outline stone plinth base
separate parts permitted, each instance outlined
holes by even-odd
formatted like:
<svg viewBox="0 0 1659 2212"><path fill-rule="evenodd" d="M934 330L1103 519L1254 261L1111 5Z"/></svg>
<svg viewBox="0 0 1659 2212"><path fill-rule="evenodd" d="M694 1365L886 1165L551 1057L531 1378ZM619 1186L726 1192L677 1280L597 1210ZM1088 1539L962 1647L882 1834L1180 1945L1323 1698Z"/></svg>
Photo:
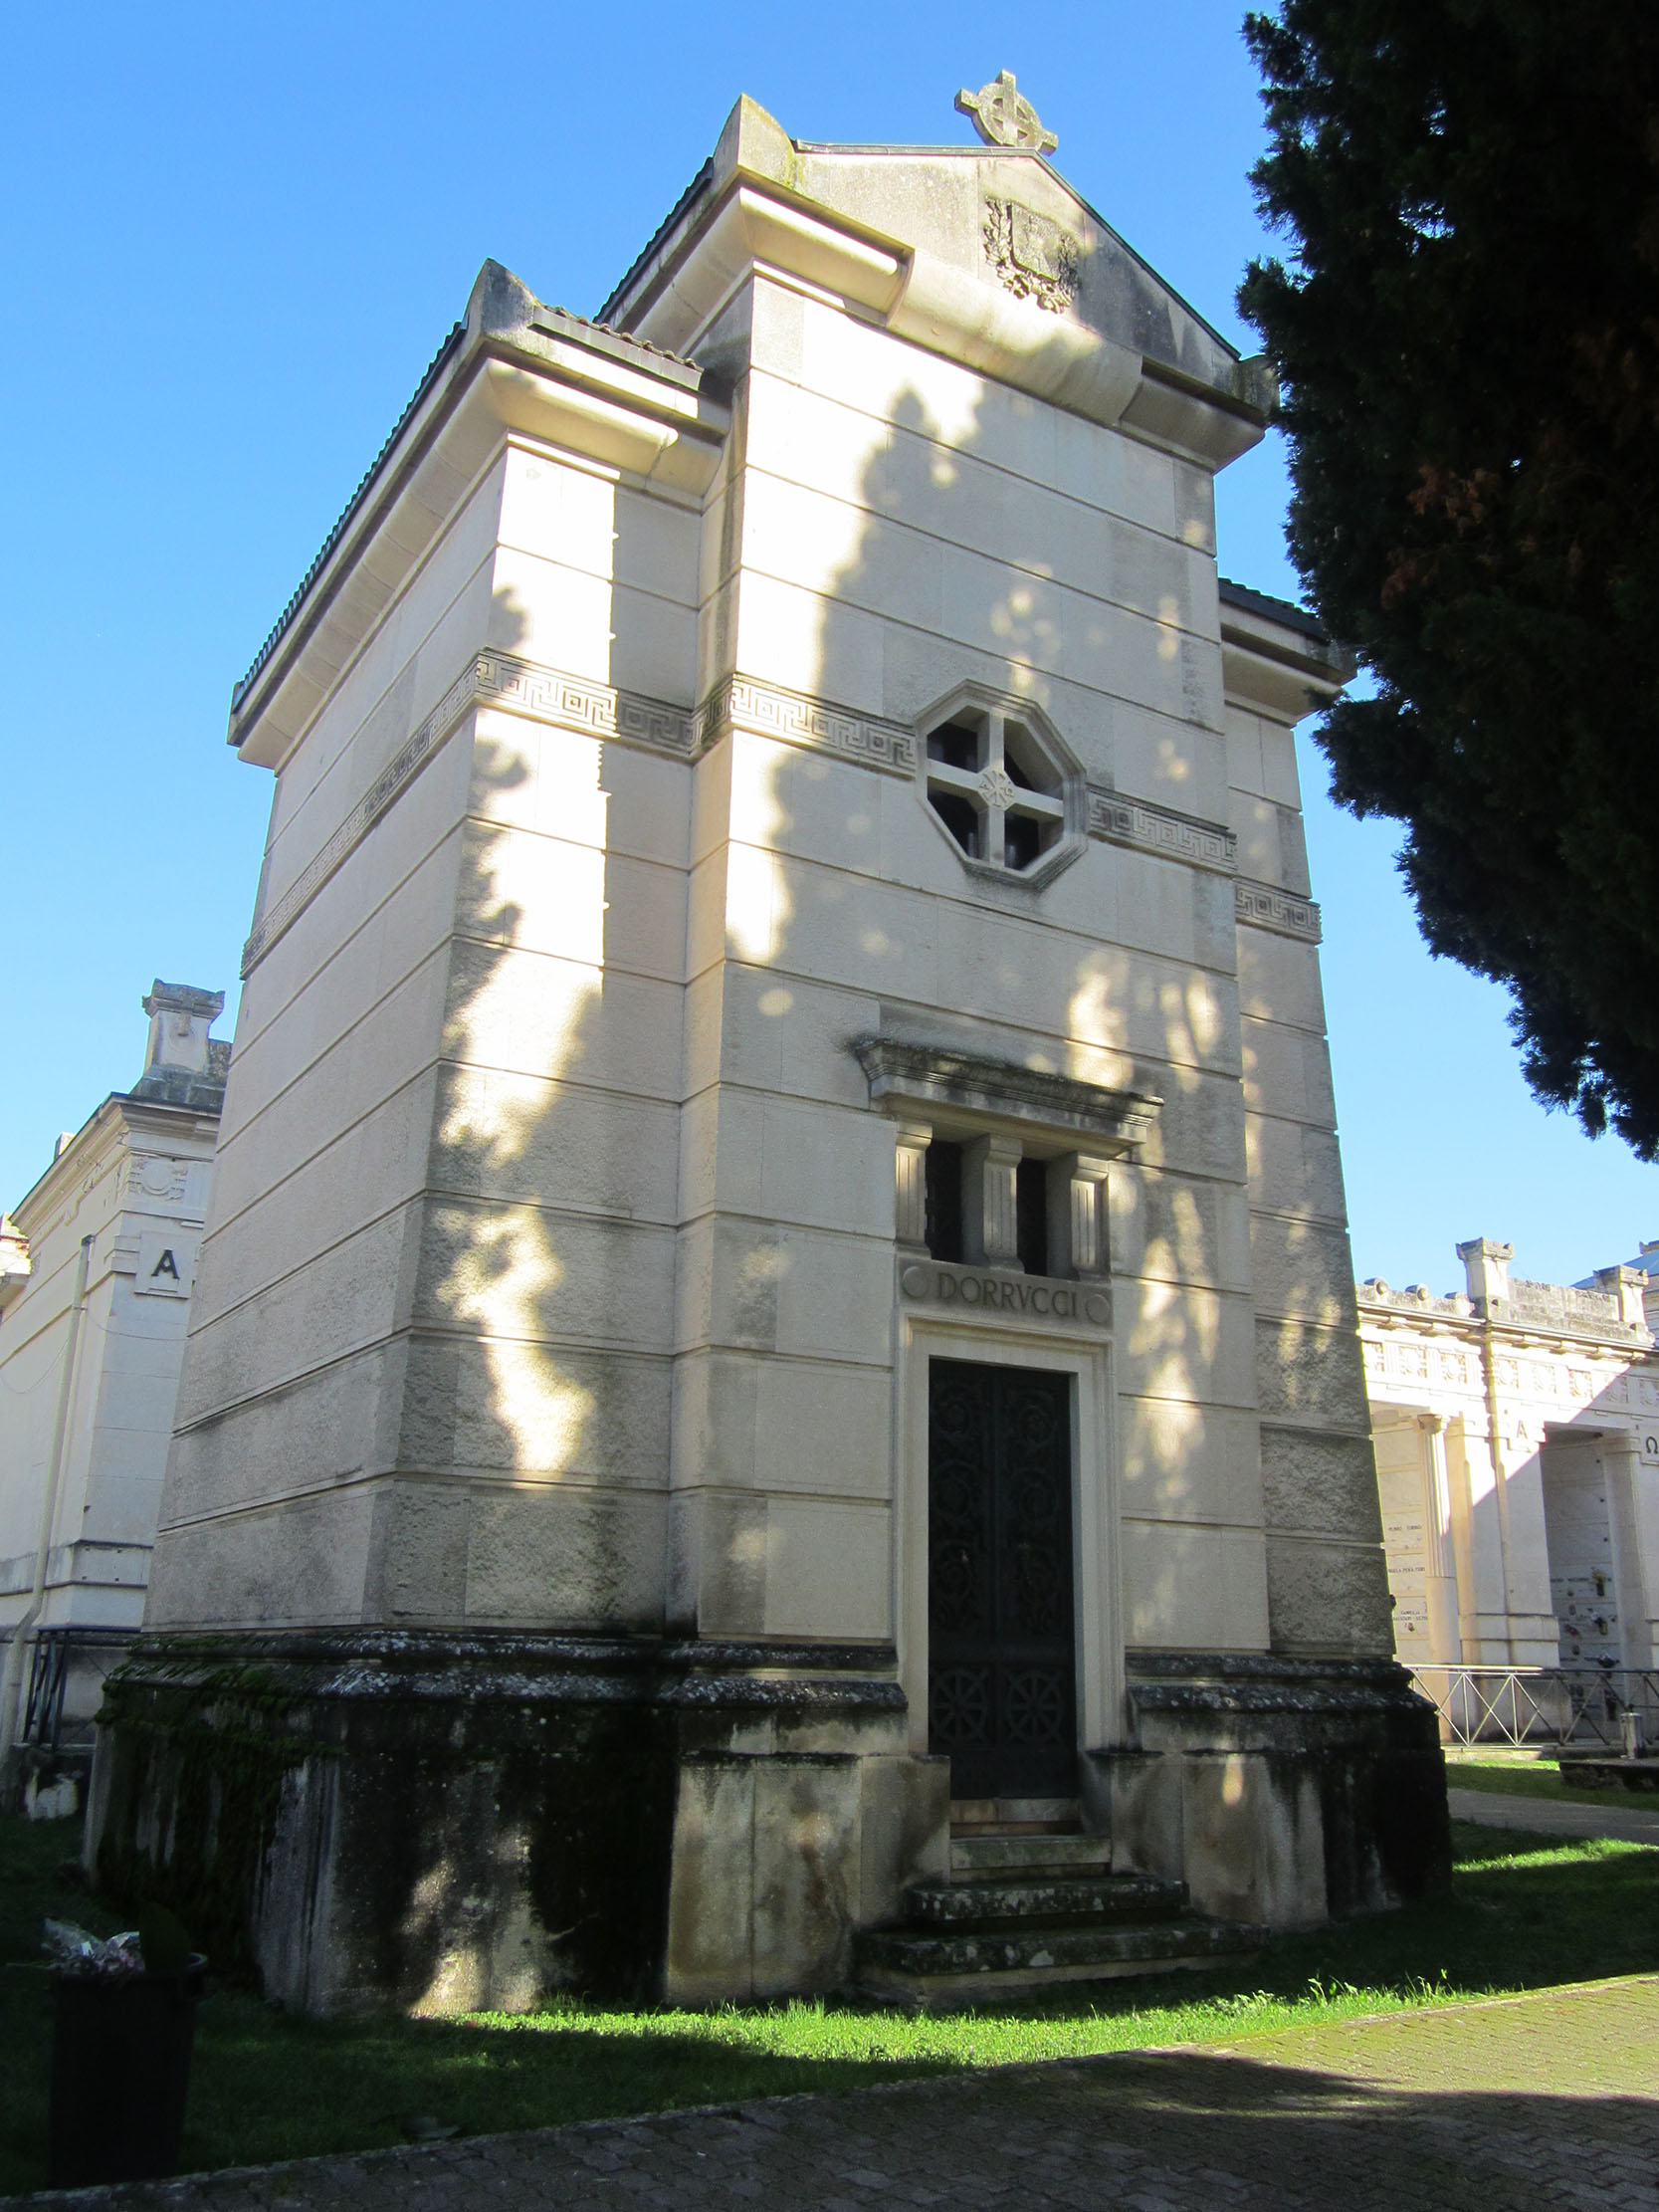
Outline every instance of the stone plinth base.
<svg viewBox="0 0 1659 2212"><path fill-rule="evenodd" d="M888 1650L344 1631L337 1634L146 1637L106 1688L88 1824L88 1865L104 1890L127 1901L163 1897L219 1965L253 1969L268 1996L305 2011L531 2009L564 1991L624 2002L705 2002L834 1988L847 1977L853 1931L893 1915L906 1880L945 1871L948 1852L948 1768L905 1750L906 1709Z"/></svg>
<svg viewBox="0 0 1659 2212"><path fill-rule="evenodd" d="M1183 1880L1195 1909L1222 1918L1291 1928L1389 1907L1446 1889L1451 1876L1444 1765L1433 1707L1412 1689L1405 1669L1392 1661L1349 1661L1200 1655L1130 1655L1129 1686L1140 1746L1087 1754L1083 1764L1087 1825L1111 1835L1114 1869Z"/></svg>

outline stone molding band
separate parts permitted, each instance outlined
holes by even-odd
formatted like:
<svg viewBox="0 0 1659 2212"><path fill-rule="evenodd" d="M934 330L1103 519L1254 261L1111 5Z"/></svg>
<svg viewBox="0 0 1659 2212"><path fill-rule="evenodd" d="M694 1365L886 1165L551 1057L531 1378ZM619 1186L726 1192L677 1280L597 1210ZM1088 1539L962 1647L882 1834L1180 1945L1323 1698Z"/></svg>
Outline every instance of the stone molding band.
<svg viewBox="0 0 1659 2212"><path fill-rule="evenodd" d="M123 1690L218 1685L228 1670L260 1666L264 1688L296 1704L496 1703L517 1708L564 1704L639 1705L798 1714L899 1714L907 1710L892 1645L773 1643L524 1632L371 1629L286 1632L135 1631L119 1676Z"/></svg>
<svg viewBox="0 0 1659 2212"><path fill-rule="evenodd" d="M1290 893L1280 888L1249 879L1235 879L1235 906L1237 923L1266 929L1313 944L1321 943L1322 929L1320 909L1316 902Z"/></svg>
<svg viewBox="0 0 1659 2212"><path fill-rule="evenodd" d="M903 777L916 774L917 734L905 724L736 675L723 680L693 713L663 700L579 678L500 650L484 650L476 655L281 898L258 917L243 949L239 975L245 980L447 741L465 715L477 706L494 706L554 726L695 762L735 729L750 732ZM1085 798L1089 836L1236 877L1237 837L1226 827L1090 784ZM1272 886L1237 879L1237 920L1317 943L1321 937L1318 907Z"/></svg>
<svg viewBox="0 0 1659 2212"><path fill-rule="evenodd" d="M1091 837L1142 850L1228 875L1237 873L1237 839L1229 828L1092 785L1088 786L1087 825Z"/></svg>
<svg viewBox="0 0 1659 2212"><path fill-rule="evenodd" d="M897 775L913 776L917 760L915 733L909 726L806 695L736 676L724 680L707 698L697 715L697 754L699 758L734 728L825 753Z"/></svg>

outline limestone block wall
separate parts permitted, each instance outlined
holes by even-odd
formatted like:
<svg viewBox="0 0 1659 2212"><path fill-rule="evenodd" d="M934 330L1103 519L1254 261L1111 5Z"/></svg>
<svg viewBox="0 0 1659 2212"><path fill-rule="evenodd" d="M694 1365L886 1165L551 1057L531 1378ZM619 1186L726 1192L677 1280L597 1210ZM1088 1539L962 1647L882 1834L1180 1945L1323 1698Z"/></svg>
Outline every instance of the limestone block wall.
<svg viewBox="0 0 1659 2212"><path fill-rule="evenodd" d="M1250 657L1251 616L1232 611L1234 684L1227 703L1229 817L1239 842L1238 932L1243 1089L1246 1116L1256 1374L1261 1414L1261 1470L1273 1650L1289 1654L1386 1656L1392 1641L1374 1483L1368 1480L1369 1444L1318 956L1319 911L1311 902L1292 726L1301 705L1270 666Z"/></svg>
<svg viewBox="0 0 1659 2212"><path fill-rule="evenodd" d="M645 694L681 749L695 682L697 509L495 425L476 471L280 766L149 1619L152 1626L463 1622L652 1626L661 1623L690 771L683 760L605 743L619 700ZM544 667L567 687L558 717L523 712Z"/></svg>
<svg viewBox="0 0 1659 2212"><path fill-rule="evenodd" d="M1039 163L797 149L743 104L717 154L737 182L676 265L616 310L646 345L541 307L498 269L480 279L451 382L423 387L384 489L326 550L304 616L256 670L238 728L278 780L152 1597L151 1624L625 1626L884 1644L896 1635L895 1136L850 1048L864 1035L907 1036L1163 1101L1149 1136L1108 1175L1123 1639L1139 1650L1374 1652L1382 1587L1345 1281L1342 1204L1289 733L1316 677L1217 596L1210 478L1260 430L1238 363ZM967 684L1043 715L1070 778L1065 862L1040 887L970 871L928 804L916 761L930 710ZM980 202L1016 183L1088 239L1074 319L1006 299ZM1277 665L1226 706L1226 666ZM760 201L770 162L793 206Z"/></svg>
<svg viewBox="0 0 1659 2212"><path fill-rule="evenodd" d="M134 1619L142 1604L142 1569L155 1496L141 1494L146 1476L158 1488L159 1466L145 1464L141 1438L146 1412L165 1438L170 1406L144 1404L177 1383L177 1346L172 1346L172 1375L166 1375L170 1312L158 1319L159 1344L143 1325L149 1316L116 1296L131 1289L111 1269L126 1155L119 1115L108 1115L100 1130L84 1134L57 1162L20 1212L28 1223L30 1275L0 1317L0 1626L10 1629L29 1603L82 1237L93 1236L79 1358L65 1435L64 1466L49 1558L45 1621L54 1625L85 1617L97 1588L76 1588L75 1540L83 1535L89 1507L104 1541L118 1541L123 1533L139 1548L126 1562L135 1587L126 1609ZM105 1348L114 1342L114 1366L130 1372L138 1387L121 1432L105 1435L98 1419L104 1378ZM140 1330L134 1343L123 1342L136 1319ZM88 1550L80 1562L84 1572L97 1556Z"/></svg>
<svg viewBox="0 0 1659 2212"><path fill-rule="evenodd" d="M1225 869L1097 840L1041 893L984 889L921 802L907 746L930 705L967 679L1041 706L1091 782L1224 824L1228 793L1208 473L1192 459L1137 443L758 277L722 320L724 357L744 350L733 437L706 534L702 689L741 671L750 722L700 764L694 833L676 1458L679 1604L706 1632L891 1635L893 1138L846 1047L858 1035L897 1030L1165 1098L1157 1137L1111 1185L1124 1493L1125 1631L1138 1645L1264 1650L1269 1635L1257 1457L1233 890ZM849 732L843 746L785 742L790 701L825 703Z"/></svg>
<svg viewBox="0 0 1659 2212"><path fill-rule="evenodd" d="M1438 1763L1386 1649L1385 1593L1347 1291L1342 1200L1289 728L1344 672L1297 612L1216 578L1210 480L1264 431L1272 392L1040 158L1010 150L810 147L740 101L716 151L593 325L546 306L495 264L237 695L232 738L278 780L148 1612L148 1642L119 1684L89 1833L110 1884L191 1903L229 1856L249 1888L237 1942L299 2002L530 2003L555 1988L704 1999L836 1986L859 1927L946 1860L954 1751L929 1717L931 1361L1043 1369L1051 1536L1030 1547L1064 1606L1069 1475L1071 1606L1047 1662L994 1696L1035 1716L1002 1782L1085 1783L1116 1859L1192 1880L1194 1897L1281 1920L1415 1893L1443 1859ZM246 1716L282 1784L227 1844L214 1823L228 1654L291 1697ZM927 1150L961 1145L961 1218L934 1185L929 1244ZM1383 1775L1416 1842L1377 1841L1369 1810Z"/></svg>

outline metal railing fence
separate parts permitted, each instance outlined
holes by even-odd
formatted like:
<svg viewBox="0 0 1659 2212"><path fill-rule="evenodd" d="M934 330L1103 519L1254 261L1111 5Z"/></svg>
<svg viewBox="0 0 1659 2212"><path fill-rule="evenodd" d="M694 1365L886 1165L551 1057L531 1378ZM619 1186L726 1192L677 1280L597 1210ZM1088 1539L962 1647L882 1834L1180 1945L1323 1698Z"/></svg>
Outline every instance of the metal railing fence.
<svg viewBox="0 0 1659 2212"><path fill-rule="evenodd" d="M137 1631L77 1626L56 1626L37 1631L33 1639L27 1690L19 1746L57 1751L62 1732L65 1697L73 1661L82 1654L102 1654L101 1674L108 1671L123 1650L131 1644Z"/></svg>
<svg viewBox="0 0 1659 2212"><path fill-rule="evenodd" d="M1600 1745L1618 1751L1627 1740L1626 1715L1635 1716L1637 1737L1650 1744L1659 1743L1659 1668L1552 1668L1517 1666L1419 1665L1411 1669L1415 1685L1439 1712L1443 1740L1462 1747L1484 1743Z"/></svg>

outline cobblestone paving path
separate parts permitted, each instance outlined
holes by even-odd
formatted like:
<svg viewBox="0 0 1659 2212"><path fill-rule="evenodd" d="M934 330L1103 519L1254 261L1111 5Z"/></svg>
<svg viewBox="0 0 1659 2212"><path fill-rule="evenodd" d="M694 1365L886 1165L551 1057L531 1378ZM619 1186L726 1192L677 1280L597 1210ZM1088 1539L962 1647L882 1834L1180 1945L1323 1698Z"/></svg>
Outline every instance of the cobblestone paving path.
<svg viewBox="0 0 1659 2212"><path fill-rule="evenodd" d="M1631 1808L1575 1804L1550 1799L1450 1788L1447 1793L1450 1817L1484 1826L1569 1839L1600 1838L1659 1845L1659 1795L1644 1801L1633 1794Z"/></svg>
<svg viewBox="0 0 1659 2212"><path fill-rule="evenodd" d="M713 2212L753 2205L771 2212L855 2212L855 2208L930 2206L972 2212L1659 2212L1659 1975L1250 2038L1221 2049L1136 2053L622 2122L606 2122L15 2202L153 2212Z"/></svg>

